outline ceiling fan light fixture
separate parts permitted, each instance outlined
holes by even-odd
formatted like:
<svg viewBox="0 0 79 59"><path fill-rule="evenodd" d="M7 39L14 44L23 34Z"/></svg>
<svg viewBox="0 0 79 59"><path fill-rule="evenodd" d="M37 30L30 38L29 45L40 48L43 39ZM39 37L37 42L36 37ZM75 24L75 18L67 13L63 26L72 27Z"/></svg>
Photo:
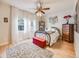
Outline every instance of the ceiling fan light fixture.
<svg viewBox="0 0 79 59"><path fill-rule="evenodd" d="M38 16L42 16L44 14L40 12L39 12L35 14Z"/></svg>
<svg viewBox="0 0 79 59"><path fill-rule="evenodd" d="M42 2L39 0L37 1L37 5L36 9L37 7L35 14L38 16L43 16L45 13L45 11L51 9L49 8L43 8Z"/></svg>

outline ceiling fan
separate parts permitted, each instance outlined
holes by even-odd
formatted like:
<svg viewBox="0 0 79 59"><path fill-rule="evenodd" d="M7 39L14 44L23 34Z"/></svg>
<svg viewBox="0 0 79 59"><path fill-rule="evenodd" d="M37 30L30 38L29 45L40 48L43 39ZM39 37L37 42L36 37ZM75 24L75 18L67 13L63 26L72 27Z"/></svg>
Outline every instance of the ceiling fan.
<svg viewBox="0 0 79 59"><path fill-rule="evenodd" d="M42 6L42 2L39 0L37 1L37 5L35 14L36 14L40 12L40 13L45 14L45 10L49 10L51 8L43 8Z"/></svg>

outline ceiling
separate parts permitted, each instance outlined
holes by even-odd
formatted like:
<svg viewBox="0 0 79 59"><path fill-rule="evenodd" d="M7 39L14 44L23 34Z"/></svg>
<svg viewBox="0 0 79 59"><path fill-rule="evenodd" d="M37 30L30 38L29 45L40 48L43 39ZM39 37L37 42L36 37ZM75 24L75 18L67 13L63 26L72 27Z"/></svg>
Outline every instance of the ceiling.
<svg viewBox="0 0 79 59"><path fill-rule="evenodd" d="M56 12L64 11L67 10L71 10L75 8L75 4L76 0L41 0L42 3L43 1L43 7L49 7L51 9L47 11L46 10L46 14L50 14L50 15L55 13ZM30 12L34 13L36 11L34 10L36 7L36 1L38 0L0 0L3 2L7 3L20 9L29 11Z"/></svg>

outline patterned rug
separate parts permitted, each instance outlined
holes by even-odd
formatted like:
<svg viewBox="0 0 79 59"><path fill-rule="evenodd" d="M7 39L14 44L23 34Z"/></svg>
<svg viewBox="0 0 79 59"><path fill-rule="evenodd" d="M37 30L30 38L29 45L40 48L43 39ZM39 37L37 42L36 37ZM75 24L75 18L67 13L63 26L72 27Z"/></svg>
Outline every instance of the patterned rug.
<svg viewBox="0 0 79 59"><path fill-rule="evenodd" d="M30 41L29 42L27 41L28 42L24 43L18 45L14 47L8 48L6 54L8 59L9 58L52 58L53 54L52 52L46 49L41 48L37 46Z"/></svg>

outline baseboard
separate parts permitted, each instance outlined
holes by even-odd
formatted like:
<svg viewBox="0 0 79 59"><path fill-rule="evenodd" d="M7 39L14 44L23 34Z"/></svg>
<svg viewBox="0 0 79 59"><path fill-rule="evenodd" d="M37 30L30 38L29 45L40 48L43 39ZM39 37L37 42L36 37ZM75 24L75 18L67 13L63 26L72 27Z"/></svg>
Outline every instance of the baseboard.
<svg viewBox="0 0 79 59"><path fill-rule="evenodd" d="M8 45L10 43L8 42L3 42L5 43L0 43L0 46Z"/></svg>

